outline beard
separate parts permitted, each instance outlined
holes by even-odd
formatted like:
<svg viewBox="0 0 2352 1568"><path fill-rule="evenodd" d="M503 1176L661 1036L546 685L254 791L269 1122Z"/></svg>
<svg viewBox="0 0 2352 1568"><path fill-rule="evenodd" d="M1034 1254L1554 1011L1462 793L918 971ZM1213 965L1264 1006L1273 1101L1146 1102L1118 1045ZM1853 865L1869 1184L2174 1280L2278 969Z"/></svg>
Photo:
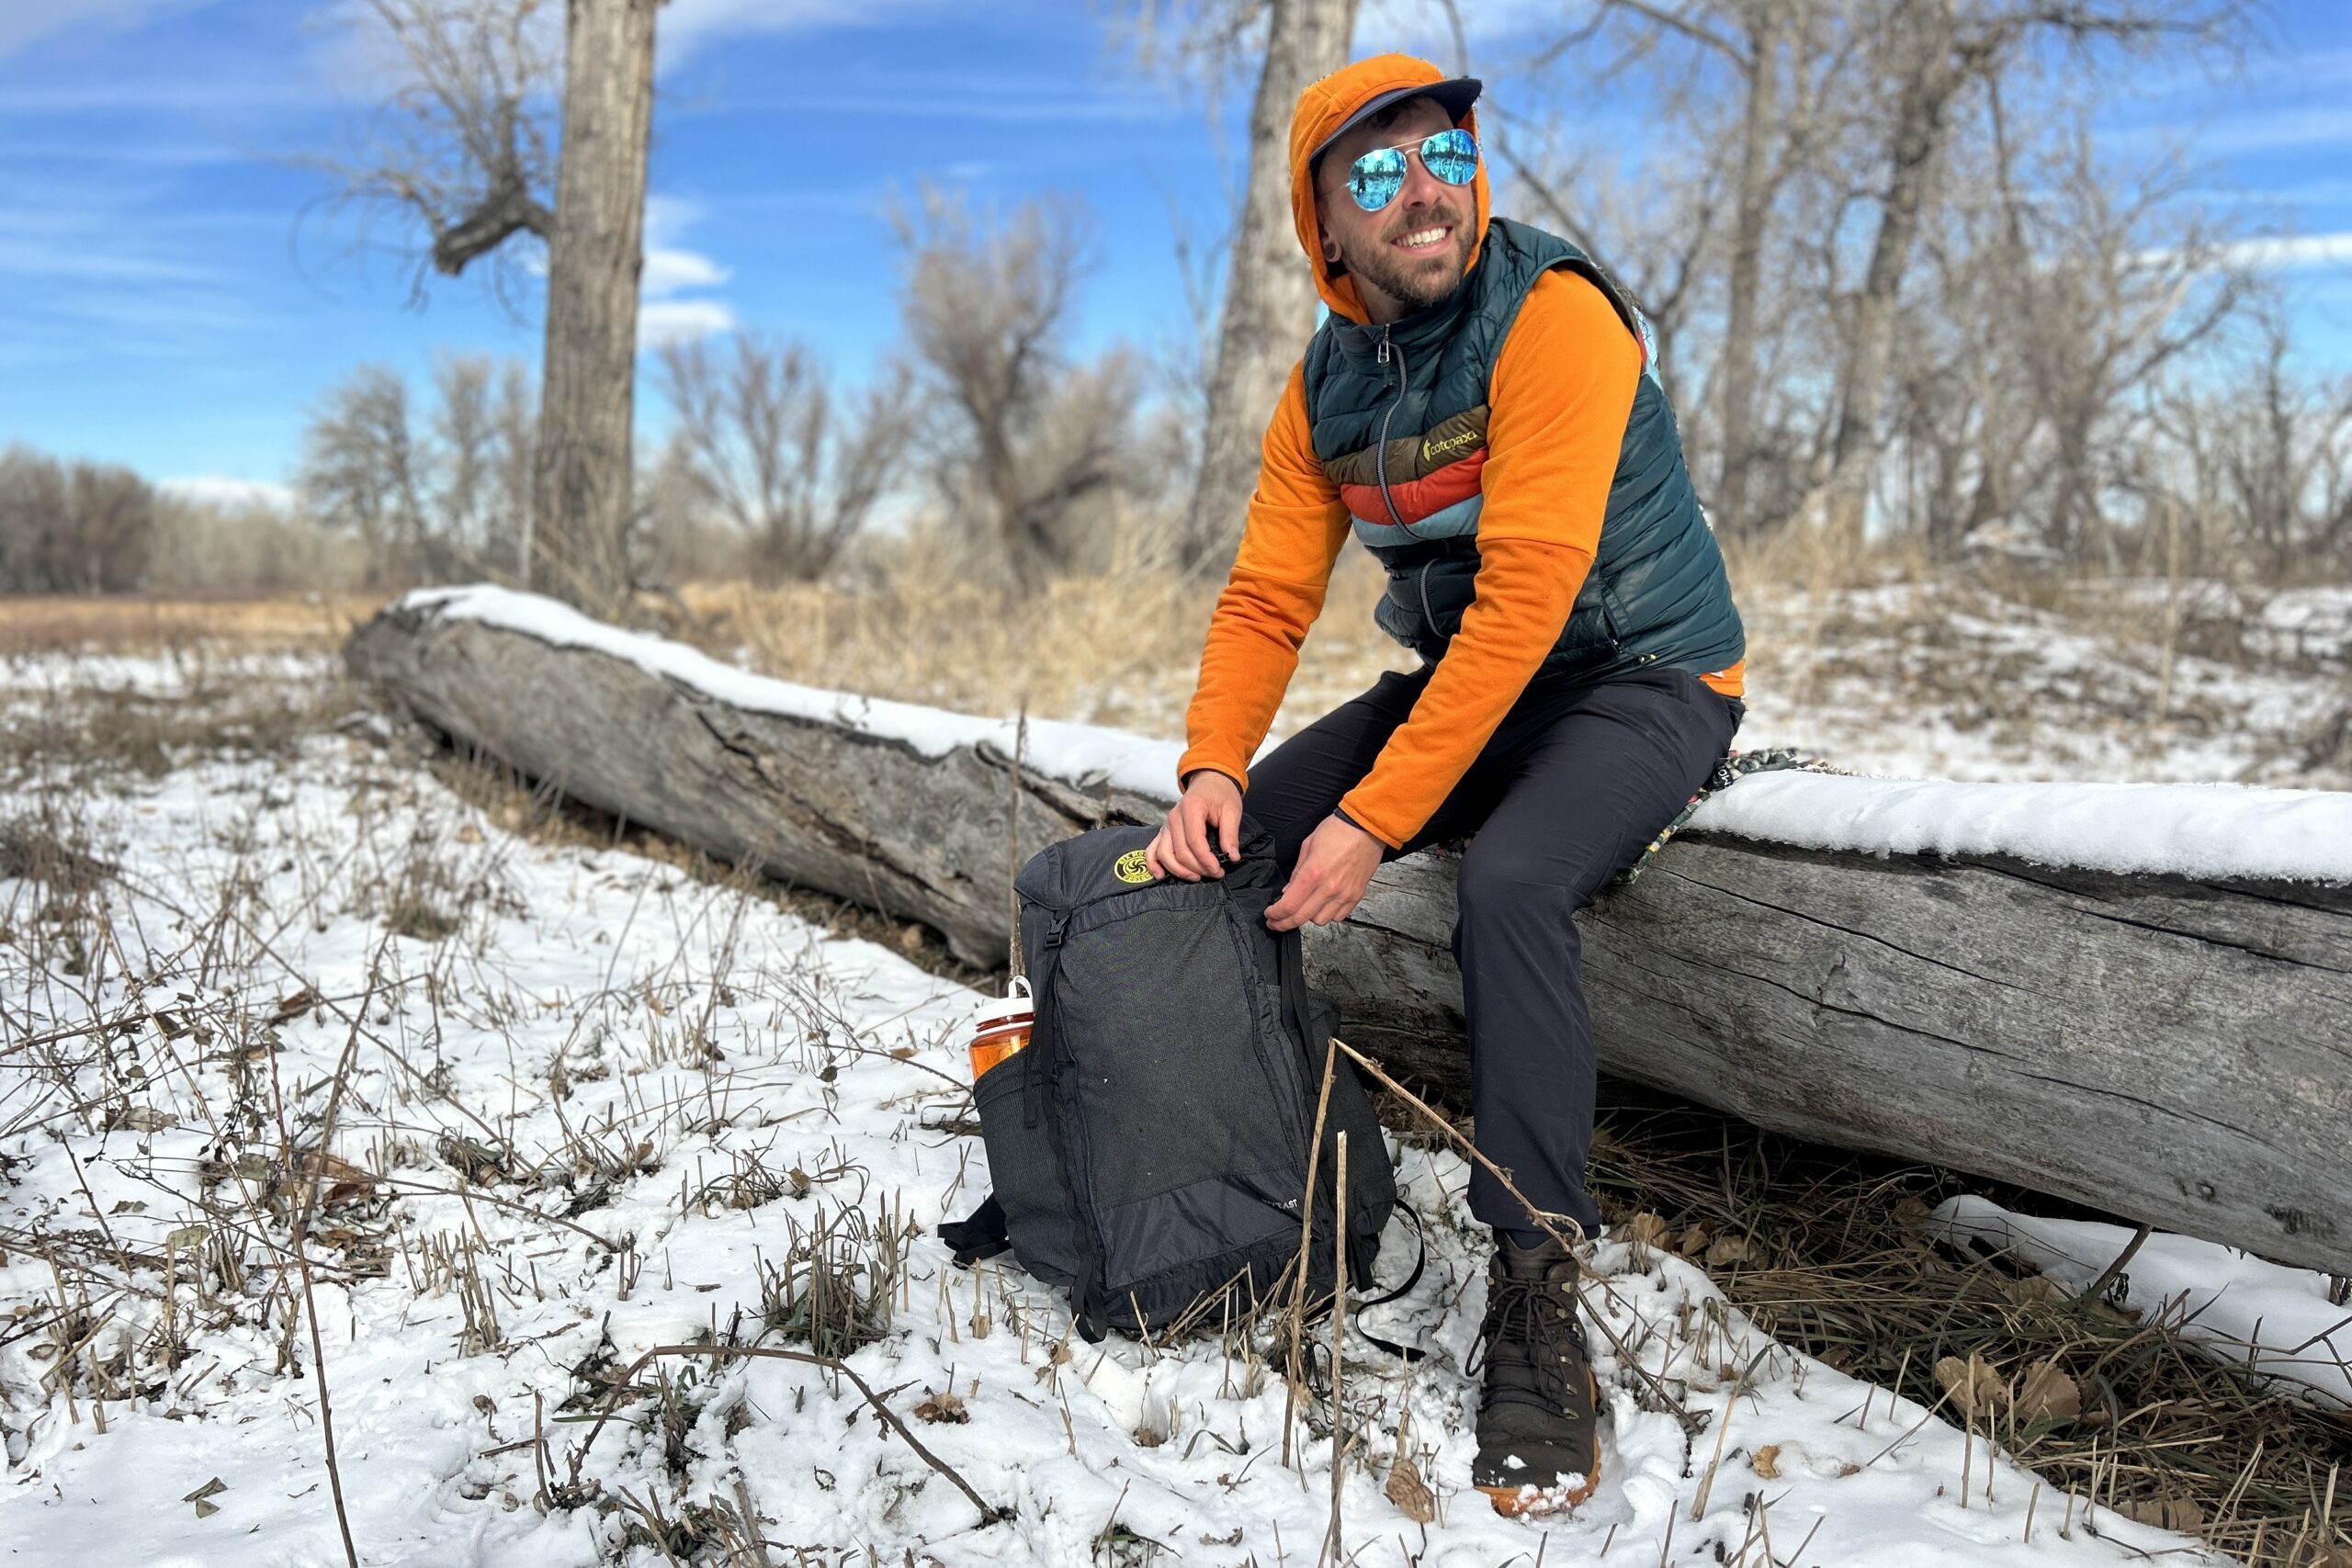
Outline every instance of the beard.
<svg viewBox="0 0 2352 1568"><path fill-rule="evenodd" d="M1425 208L1385 228L1377 241L1360 253L1355 247L1342 245L1341 258L1351 273L1412 311L1425 309L1444 299L1459 285L1467 267L1471 238L1467 220L1448 206ZM1447 225L1452 231L1444 249L1431 255L1409 258L1396 249L1392 242L1420 228Z"/></svg>

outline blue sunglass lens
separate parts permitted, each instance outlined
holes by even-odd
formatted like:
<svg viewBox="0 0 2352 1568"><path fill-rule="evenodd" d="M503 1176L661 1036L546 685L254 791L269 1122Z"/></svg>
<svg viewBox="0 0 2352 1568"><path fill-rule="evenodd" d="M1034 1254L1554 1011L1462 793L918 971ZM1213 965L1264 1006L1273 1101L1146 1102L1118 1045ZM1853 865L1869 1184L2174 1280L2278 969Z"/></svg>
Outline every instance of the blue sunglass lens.
<svg viewBox="0 0 2352 1568"><path fill-rule="evenodd" d="M1434 177L1446 184L1455 186L1466 185L1475 178L1479 151L1470 132L1457 129L1433 135L1423 142L1420 152L1424 164Z"/></svg>
<svg viewBox="0 0 2352 1568"><path fill-rule="evenodd" d="M1351 170L1348 187L1360 209L1377 211L1392 202L1403 186L1407 166L1405 154L1399 150L1389 148L1371 151L1356 160Z"/></svg>
<svg viewBox="0 0 2352 1568"><path fill-rule="evenodd" d="M1406 152L1396 148L1381 148L1366 152L1352 164L1347 186L1359 207L1367 211L1378 211L1391 203L1401 190L1408 168ZM1470 132L1457 129L1431 135L1418 148L1424 164L1433 177L1451 186L1464 186L1475 178L1478 163L1478 146Z"/></svg>

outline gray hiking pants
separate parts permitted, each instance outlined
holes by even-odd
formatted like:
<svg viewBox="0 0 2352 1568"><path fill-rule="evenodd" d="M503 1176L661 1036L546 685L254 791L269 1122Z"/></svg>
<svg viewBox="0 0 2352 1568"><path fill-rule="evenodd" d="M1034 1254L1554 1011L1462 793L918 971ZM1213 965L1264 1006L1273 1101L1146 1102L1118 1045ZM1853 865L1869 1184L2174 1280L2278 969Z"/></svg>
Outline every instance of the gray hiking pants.
<svg viewBox="0 0 2352 1568"><path fill-rule="evenodd" d="M1594 1122L1596 1071L1590 1023L1579 975L1579 936L1571 919L1676 816L1726 751L1745 708L1681 670L1657 669L1590 685L1532 681L1429 823L1389 860L1435 842L1474 834L1461 860L1453 949L1463 976L1477 1145L1538 1205L1597 1231L1600 1220L1583 1181ZM1365 774L1427 682L1429 669L1385 673L1374 686L1287 739L1252 768L1244 809L1273 835L1286 873L1306 839ZM1481 1222L1530 1237L1535 1234L1520 1204L1484 1168L1473 1168L1469 1205Z"/></svg>

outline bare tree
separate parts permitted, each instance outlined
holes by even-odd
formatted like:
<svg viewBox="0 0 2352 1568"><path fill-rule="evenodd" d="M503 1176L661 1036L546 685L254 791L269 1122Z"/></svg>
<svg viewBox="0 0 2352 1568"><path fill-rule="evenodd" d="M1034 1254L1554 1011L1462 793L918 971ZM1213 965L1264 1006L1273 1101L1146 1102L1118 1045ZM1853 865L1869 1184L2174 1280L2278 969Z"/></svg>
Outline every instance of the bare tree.
<svg viewBox="0 0 2352 1568"><path fill-rule="evenodd" d="M918 209L898 214L899 232L910 258L903 309L908 336L941 410L933 475L941 500L966 538L992 548L995 565L1023 579L1064 570L1073 564L1098 514L1123 488L1140 377L1131 357L1116 350L1091 367L1072 364L1065 347L1084 266L1085 226L1078 209L1056 199L1026 202L1001 220L978 218L944 192L926 188Z"/></svg>
<svg viewBox="0 0 2352 1568"><path fill-rule="evenodd" d="M1286 378L1313 330L1317 298L1293 234L1287 128L1298 96L1309 84L1346 63L1358 0L1205 0L1189 8L1179 0L1143 0L1137 21L1147 59L1155 58L1154 39L1172 34L1174 62L1205 76L1214 86L1250 56L1263 28L1250 122L1247 175L1228 254L1198 468L1181 532L1182 558L1187 565L1220 564L1230 553L1256 479L1262 434Z"/></svg>
<svg viewBox="0 0 2352 1568"><path fill-rule="evenodd" d="M420 415L404 380L388 367L364 366L329 391L308 430L297 486L316 522L356 536L364 544L371 575L379 582L429 581L496 572L516 560L529 484L530 400L526 377L519 365L497 366L486 359L453 355L435 364L433 405Z"/></svg>
<svg viewBox="0 0 2352 1568"><path fill-rule="evenodd" d="M662 0L569 0L562 143L558 170L554 231L548 244L548 309L538 434L535 452L533 579L578 604L609 606L629 584L623 544L632 500L630 474L637 319L647 168L650 137L655 12Z"/></svg>
<svg viewBox="0 0 2352 1568"><path fill-rule="evenodd" d="M879 501L901 480L900 465L915 430L910 373L901 365L888 366L862 396L844 405L806 344L772 344L743 333L735 337L733 361L721 366L701 343L666 344L659 355L663 390L678 419L671 445L695 495L751 538L756 568L766 577L814 581L832 566L844 547L872 519Z"/></svg>
<svg viewBox="0 0 2352 1568"><path fill-rule="evenodd" d="M1721 271L1723 320L1710 400L1715 423L1714 511L1736 532L1752 528L1751 477L1760 457L1758 396L1768 247L1781 193L1816 153L1814 140L1824 97L1843 75L1850 44L1835 26L1835 0L1603 0L1600 21L1613 25L1621 46L1632 59L1650 57L1672 85L1668 96L1688 113L1718 92L1717 76L1727 76L1734 119L1722 135L1701 140L1726 190L1731 220ZM1693 249L1683 249L1674 298L1679 303L1701 272ZM1573 36L1537 58L1540 64L1577 41Z"/></svg>
<svg viewBox="0 0 2352 1568"><path fill-rule="evenodd" d="M628 585L623 542L628 521L636 321L652 91L654 16L661 0L569 0L564 7L560 137L546 123L558 82L549 0L363 0L384 44L397 85L356 155L325 164L338 186L337 199L388 209L424 228L432 270L455 276L526 234L547 245L547 321L538 428L531 446L535 479L523 578L588 606L610 606Z"/></svg>
<svg viewBox="0 0 2352 1568"><path fill-rule="evenodd" d="M145 577L155 538L156 496L149 484L126 467L85 462L65 463L17 446L0 454L0 592L68 593L118 592L140 586Z"/></svg>
<svg viewBox="0 0 2352 1568"><path fill-rule="evenodd" d="M1866 271L1848 307L1836 423L1823 476L1825 523L1833 539L1858 548L1863 538L1871 485L1888 437L1883 423L1902 294L1936 173L1958 130L1961 99L1973 87L1988 94L2010 73L2023 69L2030 48L2044 43L2068 49L2077 67L2096 67L2107 50L2140 54L2159 44L2214 38L2238 10L2235 0L1884 0L1875 34L1876 73L1884 92L1862 138L1866 152L1849 193L1852 202L1874 213Z"/></svg>
<svg viewBox="0 0 2352 1568"><path fill-rule="evenodd" d="M436 401L430 425L434 446L434 534L441 549L469 571L520 574L528 554L525 536L530 513L535 406L527 373L518 362L500 365L486 356L446 355L436 360L433 376Z"/></svg>
<svg viewBox="0 0 2352 1568"><path fill-rule="evenodd" d="M378 581L413 580L429 572L425 501L405 381L388 367L363 366L330 391L308 432L297 485L321 522L355 532L365 543L372 573Z"/></svg>

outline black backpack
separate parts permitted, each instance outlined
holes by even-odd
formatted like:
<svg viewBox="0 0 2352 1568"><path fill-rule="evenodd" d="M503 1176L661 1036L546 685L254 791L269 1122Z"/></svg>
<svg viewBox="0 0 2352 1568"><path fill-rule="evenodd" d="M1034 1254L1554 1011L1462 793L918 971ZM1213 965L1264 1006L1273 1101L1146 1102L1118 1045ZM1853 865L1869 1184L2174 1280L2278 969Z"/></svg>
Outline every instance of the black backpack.
<svg viewBox="0 0 2352 1568"><path fill-rule="evenodd" d="M995 1192L971 1219L940 1227L962 1265L1009 1248L1033 1276L1067 1292L1080 1332L1091 1342L1110 1329L1159 1332L1182 1321L1221 1326L1225 1295L1236 1316L1267 1303L1298 1252L1308 1154L1333 1013L1304 982L1298 931L1272 932L1263 919L1282 886L1271 836L1244 819L1241 855L1220 878L1153 880L1143 863L1155 828L1101 828L1035 854L1017 875L1021 936L1036 1010L1030 1045L982 1075L974 1089ZM1317 1173L1309 1298L1330 1292L1337 1134L1348 1133L1347 1259L1351 1289L1365 1290L1396 1190L1378 1122L1352 1069L1342 1058L1332 1078Z"/></svg>

